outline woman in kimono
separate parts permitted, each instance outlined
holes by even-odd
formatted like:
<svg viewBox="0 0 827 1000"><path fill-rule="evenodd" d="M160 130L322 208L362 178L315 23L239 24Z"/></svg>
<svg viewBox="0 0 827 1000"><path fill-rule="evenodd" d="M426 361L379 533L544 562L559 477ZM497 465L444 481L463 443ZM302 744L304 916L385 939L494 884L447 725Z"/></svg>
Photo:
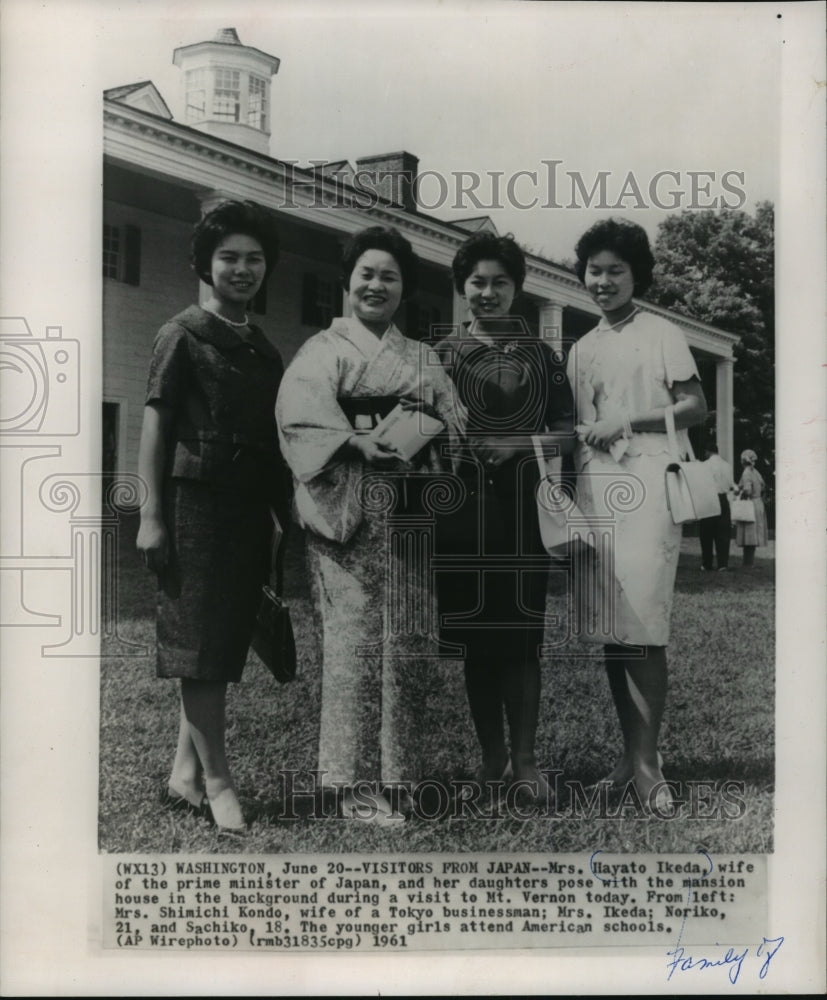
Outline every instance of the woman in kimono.
<svg viewBox="0 0 827 1000"><path fill-rule="evenodd" d="M149 491L142 509L137 545L148 568L158 574L157 619L157 676L180 678L181 702L177 750L161 802L173 808L207 812L221 830L243 831L245 823L224 748L226 685L241 679L269 565L273 510L286 528L290 483L279 454L274 408L283 368L279 353L249 319L245 310L277 262L278 242L270 218L252 202L225 202L199 221L192 238L192 267L211 292L202 306L190 306L161 327L153 346L139 455L139 471Z"/></svg>
<svg viewBox="0 0 827 1000"><path fill-rule="evenodd" d="M518 318L509 315L514 297L521 291L526 270L524 254L512 237L480 233L467 240L456 254L452 265L455 288L466 304L472 319L455 336L438 347L467 415L467 432L458 469L466 497L457 512L439 520L437 554L445 572L438 574L441 638L461 648L469 707L483 757L475 776L481 784L513 778L537 805L549 805L552 790L535 763L535 741L539 719L541 685L539 655L543 641L549 562L539 531L536 495L541 471L534 445L551 458L574 449L573 406L562 360ZM508 723L511 751L506 745L504 715Z"/></svg>
<svg viewBox="0 0 827 1000"><path fill-rule="evenodd" d="M313 598L322 624L323 665L319 763L325 785L342 787L341 808L344 816L387 825L403 818L381 790L396 783L413 782L422 775L421 737L426 725L425 705L435 648L429 637L435 627L430 586L415 555L392 544L393 518L416 493L417 476L441 469L437 445L426 445L411 462L404 461L396 449L373 439L368 432L400 401L440 419L452 436L458 423L450 384L438 362L430 366L419 344L403 336L392 321L401 302L415 291L417 260L408 241L392 228L373 227L354 234L343 252L342 276L352 316L334 320L330 328L308 339L285 372L276 408L283 453L296 481L295 512L305 529Z"/></svg>
<svg viewBox="0 0 827 1000"><path fill-rule="evenodd" d="M672 407L679 444L687 445L686 429L705 420L706 404L695 363L680 328L660 317L640 310L632 300L651 285L654 262L645 231L637 224L609 219L596 224L582 236L576 247L576 272L602 313L601 322L574 345L568 358L568 372L575 397L580 441L575 455L581 511L612 527L601 533L599 558L590 587L578 587L580 639L604 644L606 670L623 737L623 754L606 780L621 787L633 780L641 802L660 814L672 809L672 794L663 777L657 745L667 692L666 650L682 527L673 523L667 507L664 475L669 456L665 409Z"/></svg>

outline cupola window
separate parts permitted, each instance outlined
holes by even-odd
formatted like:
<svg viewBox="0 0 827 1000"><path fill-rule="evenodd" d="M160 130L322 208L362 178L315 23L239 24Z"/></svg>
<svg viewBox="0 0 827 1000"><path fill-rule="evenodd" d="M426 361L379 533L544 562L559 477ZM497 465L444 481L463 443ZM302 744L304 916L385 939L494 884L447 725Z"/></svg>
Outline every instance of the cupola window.
<svg viewBox="0 0 827 1000"><path fill-rule="evenodd" d="M221 67L217 67L215 71L215 85L213 103L213 115L223 120L236 122L240 121L240 71Z"/></svg>
<svg viewBox="0 0 827 1000"><path fill-rule="evenodd" d="M249 83L247 121L248 125L267 132L267 109L266 105L267 91L267 80L250 73Z"/></svg>
<svg viewBox="0 0 827 1000"><path fill-rule="evenodd" d="M200 122L206 118L206 72L203 67L186 72L186 122Z"/></svg>

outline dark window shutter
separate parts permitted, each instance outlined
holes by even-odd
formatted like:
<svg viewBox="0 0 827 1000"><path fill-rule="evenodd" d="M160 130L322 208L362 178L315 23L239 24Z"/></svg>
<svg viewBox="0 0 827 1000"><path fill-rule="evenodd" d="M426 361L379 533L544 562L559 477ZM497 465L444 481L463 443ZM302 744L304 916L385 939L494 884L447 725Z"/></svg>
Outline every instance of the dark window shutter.
<svg viewBox="0 0 827 1000"><path fill-rule="evenodd" d="M126 224L124 228L124 267L123 278L124 282L136 286L140 284L141 244L141 231L139 227Z"/></svg>
<svg viewBox="0 0 827 1000"><path fill-rule="evenodd" d="M304 273L302 280L302 304L301 321L303 325L312 325L317 326L321 323L317 301L318 285L318 279L316 274L312 273Z"/></svg>

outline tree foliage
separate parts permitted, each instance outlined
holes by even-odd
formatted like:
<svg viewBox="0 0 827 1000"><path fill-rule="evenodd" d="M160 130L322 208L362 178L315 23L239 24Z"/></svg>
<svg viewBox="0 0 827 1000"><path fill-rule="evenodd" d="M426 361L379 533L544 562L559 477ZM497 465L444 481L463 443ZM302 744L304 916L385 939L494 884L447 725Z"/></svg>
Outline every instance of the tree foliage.
<svg viewBox="0 0 827 1000"><path fill-rule="evenodd" d="M771 202L758 203L754 217L740 210L686 211L666 218L660 225L654 248L656 260L655 281L647 296L651 301L738 335L741 342L734 348L734 433L736 458L745 447L757 452L765 479L771 478L774 462L774 209Z"/></svg>

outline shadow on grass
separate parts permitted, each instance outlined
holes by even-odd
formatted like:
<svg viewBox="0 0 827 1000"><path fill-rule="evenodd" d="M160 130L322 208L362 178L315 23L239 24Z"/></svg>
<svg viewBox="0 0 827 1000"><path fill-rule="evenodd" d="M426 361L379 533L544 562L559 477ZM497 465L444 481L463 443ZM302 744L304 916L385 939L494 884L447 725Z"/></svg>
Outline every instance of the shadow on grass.
<svg viewBox="0 0 827 1000"><path fill-rule="evenodd" d="M721 852L766 851L772 840L774 660L773 649L774 593L773 562L759 557L754 570L701 574L698 540L683 539L669 652L670 690L661 741L667 778L682 782L745 781L749 813L736 823L684 818L667 824L638 819L475 818L473 811L422 803L431 820L418 817L392 833L367 824L315 817L313 798L296 798L287 810L281 769L308 771L316 767L322 670L317 636L313 630L301 532L292 533L287 553L286 588L299 638L299 668L296 682L279 686L254 657L248 662L242 684L230 686L227 735L231 765L251 830L242 842L227 842L198 817L170 814L157 803L174 752L178 720L178 685L154 677L154 579L139 562L134 547L138 519L124 519L119 566L120 631L124 638L144 643L151 652L140 658L105 657L101 671L100 762L100 847L105 851L156 852L455 852L580 851L596 847L625 851L691 850L701 843ZM568 642L542 663L542 701L536 753L541 767L561 769L561 779L590 785L606 775L617 759L621 740L598 646L579 650ZM422 735L430 777L446 786L471 777L480 753L468 713L461 665L445 662L437 688L429 693L430 727ZM556 573L549 591L554 599L565 598L565 574Z"/></svg>

